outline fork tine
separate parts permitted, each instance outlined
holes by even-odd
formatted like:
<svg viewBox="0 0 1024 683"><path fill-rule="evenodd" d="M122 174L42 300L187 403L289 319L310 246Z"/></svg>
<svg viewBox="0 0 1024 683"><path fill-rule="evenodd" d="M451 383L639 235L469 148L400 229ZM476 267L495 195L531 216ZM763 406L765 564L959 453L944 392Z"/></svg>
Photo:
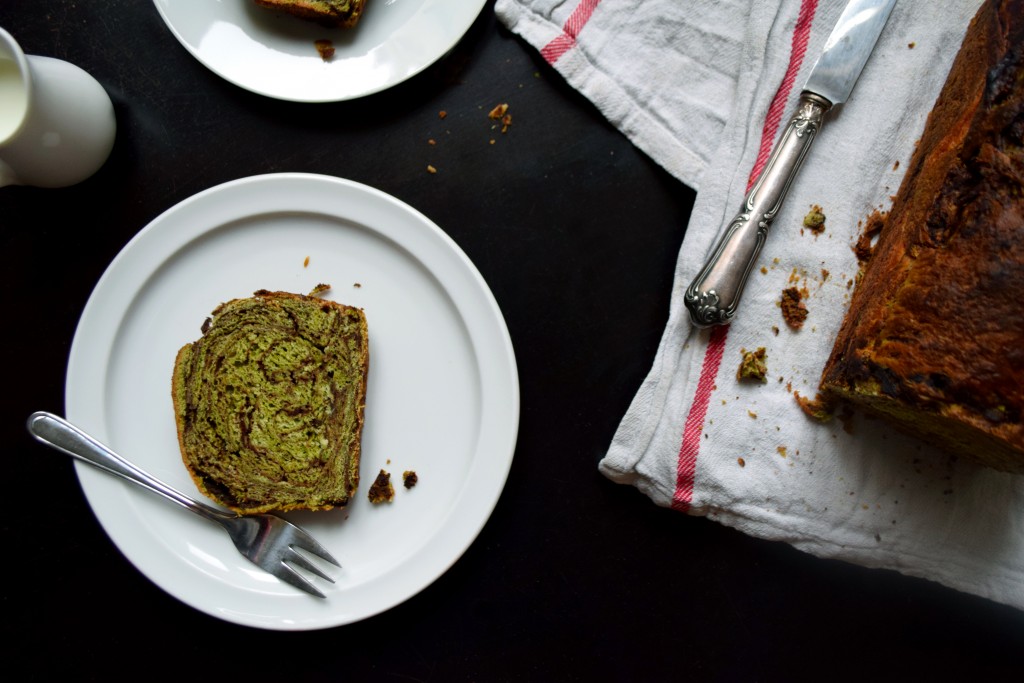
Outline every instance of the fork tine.
<svg viewBox="0 0 1024 683"><path fill-rule="evenodd" d="M291 548L285 560L304 569L334 584L334 579L322 570L299 552Z"/></svg>
<svg viewBox="0 0 1024 683"><path fill-rule="evenodd" d="M293 533L290 544L317 556L326 561L340 568L341 564L318 542L299 527L292 525Z"/></svg>
<svg viewBox="0 0 1024 683"><path fill-rule="evenodd" d="M326 598L326 596L316 588L313 584L303 577L295 570L282 561L272 572L276 577L289 584L319 598Z"/></svg>

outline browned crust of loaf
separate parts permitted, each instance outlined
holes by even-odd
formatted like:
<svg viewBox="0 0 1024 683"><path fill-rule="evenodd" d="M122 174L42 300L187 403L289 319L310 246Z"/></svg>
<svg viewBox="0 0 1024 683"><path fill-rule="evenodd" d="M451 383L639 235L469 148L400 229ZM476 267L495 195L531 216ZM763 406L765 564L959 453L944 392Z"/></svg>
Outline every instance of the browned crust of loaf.
<svg viewBox="0 0 1024 683"><path fill-rule="evenodd" d="M177 419L178 412L177 408L185 398L179 395L175 379L183 361L183 357L189 349L193 346L194 342L183 345L177 352L174 363L174 372L172 376L171 388L172 404L175 408L175 417L176 431L179 447L179 451L187 472L199 490L209 497L206 492L205 485L201 477L194 472L186 456L185 424L183 420ZM203 333L209 326L204 322ZM207 323L211 319L207 318Z"/></svg>
<svg viewBox="0 0 1024 683"><path fill-rule="evenodd" d="M350 28L357 24L363 14L366 0L352 0L351 11L347 13L332 11L327 3L322 0L253 0L258 5L270 9L280 11L304 19L313 21L327 27Z"/></svg>
<svg viewBox="0 0 1024 683"><path fill-rule="evenodd" d="M1024 279L1021 255L1024 237L1020 141L1006 135L1008 122L1020 119L1024 110L1022 86L1024 0L989 0L976 14L928 120L863 278L857 288L822 377L822 390L894 419L899 426L957 454L1005 471L1024 471L1024 399L1020 388L1024 383L1024 315L1020 303Z"/></svg>
<svg viewBox="0 0 1024 683"><path fill-rule="evenodd" d="M204 478L192 468L186 454L185 423L176 418L176 431L183 463L192 480L203 494L222 505L240 514L253 514L267 512L285 512L293 510L321 511L345 507L354 497L358 489L361 457L361 441L357 440L352 446L351 460L355 464L346 501L316 506L300 503L280 505L254 506L242 507L233 504L209 489ZM314 296L301 295L290 292L260 289L254 292L253 296L263 298L288 298L302 300L312 300L340 311L359 310L347 305ZM181 365L184 356L196 342L191 342L182 346L176 354L171 385L171 394L176 416L178 403L185 399L177 393L177 384L174 380ZM369 364L369 345L363 347L363 353L359 363L364 371L359 381L360 394L365 397L367 388ZM362 432L364 426L365 400L357 406L357 416L358 432ZM212 313L213 318L225 307L241 299L232 299L217 306ZM361 316L361 332L364 339L368 337L365 317ZM203 335L209 327L210 318L203 324ZM318 285L327 289L326 285Z"/></svg>

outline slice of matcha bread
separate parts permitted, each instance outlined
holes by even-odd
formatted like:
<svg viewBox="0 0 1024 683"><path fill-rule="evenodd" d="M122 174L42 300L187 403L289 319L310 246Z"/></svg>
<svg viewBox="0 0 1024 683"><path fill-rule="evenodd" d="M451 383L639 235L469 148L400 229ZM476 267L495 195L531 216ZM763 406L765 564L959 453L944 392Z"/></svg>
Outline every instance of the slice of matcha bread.
<svg viewBox="0 0 1024 683"><path fill-rule="evenodd" d="M171 391L183 461L200 490L213 500L242 514L299 509L322 510L345 505L357 490L369 355L367 323L362 310L312 296L259 290L250 298L232 300L218 306L203 325L201 338L180 348L175 361Z"/></svg>

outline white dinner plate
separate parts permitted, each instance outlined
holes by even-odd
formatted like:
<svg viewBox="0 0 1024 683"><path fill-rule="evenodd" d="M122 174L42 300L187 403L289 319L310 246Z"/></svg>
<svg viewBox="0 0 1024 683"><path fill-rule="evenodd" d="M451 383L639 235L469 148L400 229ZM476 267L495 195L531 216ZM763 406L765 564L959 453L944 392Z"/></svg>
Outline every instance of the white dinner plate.
<svg viewBox="0 0 1024 683"><path fill-rule="evenodd" d="M87 500L109 536L131 562L161 588L191 606L227 621L269 629L292 630L326 628L366 618L408 599L444 573L475 539L501 494L512 459L518 429L519 387L513 350L502 315L482 276L455 243L425 216L387 194L350 181L320 175L278 174L244 178L201 192L163 213L133 238L103 273L84 310L71 347L66 388L67 419L154 475L182 491L201 498L180 459L170 389L176 350L199 337L202 323L218 303L263 289L308 293L320 282L333 286L324 296L365 310L370 334L370 362L359 493L347 509L285 515L311 532L343 565L329 570L337 583L312 579L328 598L316 599L259 570L238 553L222 529L150 493L82 463L74 463ZM393 503L372 505L366 491L381 468L390 472L396 489ZM400 481L405 470L417 472L419 485L406 490Z"/></svg>
<svg viewBox="0 0 1024 683"><path fill-rule="evenodd" d="M486 0L369 0L359 24L349 29L328 29L317 24L258 6L251 0L154 0L157 10L178 41L203 64L228 81L253 92L285 100L308 102L322 102L352 99L386 89L416 75L447 53L462 37L479 14ZM313 43L321 38L331 40L336 52L332 59L323 61Z"/></svg>

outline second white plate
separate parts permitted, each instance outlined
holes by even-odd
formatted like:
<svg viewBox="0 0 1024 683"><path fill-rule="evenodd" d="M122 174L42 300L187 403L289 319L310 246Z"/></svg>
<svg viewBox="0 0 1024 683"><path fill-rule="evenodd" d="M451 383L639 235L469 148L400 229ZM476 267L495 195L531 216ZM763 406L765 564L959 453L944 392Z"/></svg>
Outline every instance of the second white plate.
<svg viewBox="0 0 1024 683"><path fill-rule="evenodd" d="M370 368L359 494L346 510L287 515L317 537L342 564L334 585L315 579L328 599L315 599L258 570L239 555L221 529L117 478L76 463L82 487L99 521L124 555L155 583L189 605L225 620L270 629L295 630L330 627L361 619L398 604L428 585L455 562L478 534L500 496L510 466L518 429L519 389L513 350L501 313L480 274L450 238L421 214L386 194L359 184L325 176L282 174L243 179L207 190L173 207L140 232L112 262L89 298L72 345L66 387L67 418L170 485L199 497L180 459L170 395L170 378L177 348L199 337L201 323L220 302L264 289L307 292L320 282L334 286L327 297L365 309L370 332ZM397 495L392 504L370 505L365 494L380 468L392 473ZM409 491L400 486L403 470L416 470L421 482Z"/></svg>
<svg viewBox="0 0 1024 683"><path fill-rule="evenodd" d="M250 91L284 100L308 102L338 101L356 98L386 89L416 75L449 51L467 31L485 4L485 0L369 0L357 26L347 29L327 29L311 22L265 9L248 0L153 0L162 18L180 43L203 64L227 80ZM336 54L328 61L322 60L313 44L317 39L331 39Z"/></svg>

